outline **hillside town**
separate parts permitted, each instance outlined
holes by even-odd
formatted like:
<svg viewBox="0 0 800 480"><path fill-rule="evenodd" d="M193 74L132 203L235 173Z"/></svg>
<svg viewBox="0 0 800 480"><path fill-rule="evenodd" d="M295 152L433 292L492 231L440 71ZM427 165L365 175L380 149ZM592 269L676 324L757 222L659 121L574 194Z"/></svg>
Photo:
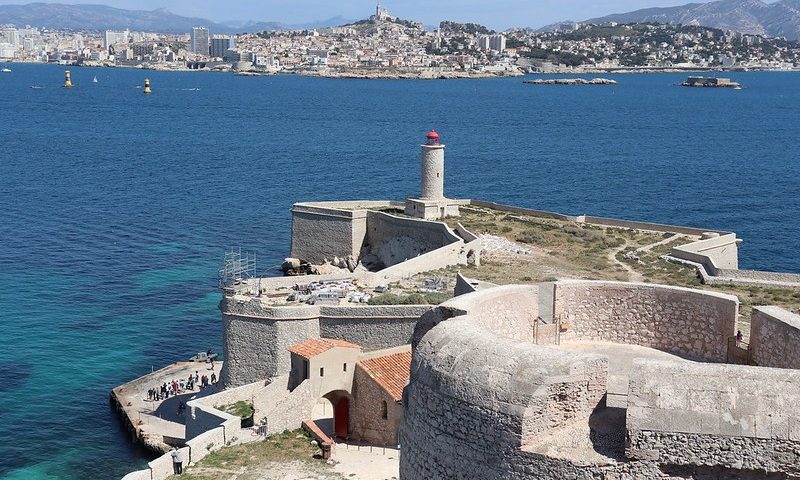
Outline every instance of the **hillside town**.
<svg viewBox="0 0 800 480"><path fill-rule="evenodd" d="M636 70L705 70L709 69L742 70L800 70L800 43L703 27L659 24L599 25L570 23L562 24L552 31L540 32L523 29L496 32L477 24L443 21L435 31L420 23L393 17L379 5L368 19L337 27L310 30L270 31L221 36L200 25L183 35L127 31L54 31L32 27L0 26L0 61L54 63L68 65L127 67L161 70L185 70L230 71L242 75L288 73L333 77L392 78L439 78L517 76L527 73L571 73Z"/></svg>

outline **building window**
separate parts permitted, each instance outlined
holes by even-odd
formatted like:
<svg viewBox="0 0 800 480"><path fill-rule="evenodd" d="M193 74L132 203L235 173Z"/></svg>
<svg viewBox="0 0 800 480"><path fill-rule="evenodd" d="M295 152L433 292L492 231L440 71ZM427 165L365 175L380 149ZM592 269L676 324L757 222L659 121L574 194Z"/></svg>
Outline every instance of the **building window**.
<svg viewBox="0 0 800 480"><path fill-rule="evenodd" d="M343 366L343 371L346 372L347 372L347 363L344 363Z"/></svg>
<svg viewBox="0 0 800 480"><path fill-rule="evenodd" d="M324 376L324 369L322 366L320 369L320 372L319 376L322 377Z"/></svg>
<svg viewBox="0 0 800 480"><path fill-rule="evenodd" d="M303 379L309 379L310 374L309 369L309 363L307 360L303 360Z"/></svg>
<svg viewBox="0 0 800 480"><path fill-rule="evenodd" d="M381 404L381 418L384 419L388 419L388 406L386 401L382 401Z"/></svg>

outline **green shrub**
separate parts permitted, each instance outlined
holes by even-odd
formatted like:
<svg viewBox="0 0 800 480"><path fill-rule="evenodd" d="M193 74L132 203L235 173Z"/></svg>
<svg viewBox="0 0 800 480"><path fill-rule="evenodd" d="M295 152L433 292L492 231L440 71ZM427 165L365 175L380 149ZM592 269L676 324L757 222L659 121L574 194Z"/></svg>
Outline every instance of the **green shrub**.
<svg viewBox="0 0 800 480"><path fill-rule="evenodd" d="M516 236L516 240L519 242L529 244L541 243L544 242L544 236L541 232L534 230L525 230Z"/></svg>

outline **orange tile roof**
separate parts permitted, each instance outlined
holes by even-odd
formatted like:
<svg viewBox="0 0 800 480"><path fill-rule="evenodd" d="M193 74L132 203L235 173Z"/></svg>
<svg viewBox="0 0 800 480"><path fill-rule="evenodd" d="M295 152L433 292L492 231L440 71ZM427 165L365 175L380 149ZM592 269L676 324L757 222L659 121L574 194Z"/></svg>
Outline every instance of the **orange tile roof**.
<svg viewBox="0 0 800 480"><path fill-rule="evenodd" d="M368 375L396 401L401 401L403 389L408 381L410 373L412 355L410 351L407 351L359 361L357 364L363 368Z"/></svg>
<svg viewBox="0 0 800 480"><path fill-rule="evenodd" d="M292 346L288 350L292 353L308 359L327 351L335 347L361 349L359 345L336 339L319 338L317 339L310 339Z"/></svg>

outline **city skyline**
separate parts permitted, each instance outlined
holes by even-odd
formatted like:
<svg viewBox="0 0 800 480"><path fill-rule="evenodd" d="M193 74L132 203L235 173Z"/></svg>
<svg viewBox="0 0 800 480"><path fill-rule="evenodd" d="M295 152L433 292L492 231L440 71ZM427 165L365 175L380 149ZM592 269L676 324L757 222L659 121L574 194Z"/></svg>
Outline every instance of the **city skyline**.
<svg viewBox="0 0 800 480"><path fill-rule="evenodd" d="M564 20L580 20L643 8L676 6L686 4L688 0L612 0L593 2L590 6L581 0L544 0L532 3L521 0L507 0L499 4L466 0L453 0L431 3L418 0L386 0L381 3L398 17L420 21L428 25L436 25L442 20L477 22L499 30L511 27L538 27ZM299 0L288 6L280 2L258 2L254 0L239 0L222 4L205 0L197 1L180 0L172 1L166 7L163 0L104 0L103 4L111 7L138 10L151 10L163 8L178 15L200 17L216 22L227 22L268 21L291 23L313 22L339 16L349 19L365 18L374 9L376 1L371 0L347 0L333 3L320 0ZM0 5L21 4L20 0L0 0Z"/></svg>

